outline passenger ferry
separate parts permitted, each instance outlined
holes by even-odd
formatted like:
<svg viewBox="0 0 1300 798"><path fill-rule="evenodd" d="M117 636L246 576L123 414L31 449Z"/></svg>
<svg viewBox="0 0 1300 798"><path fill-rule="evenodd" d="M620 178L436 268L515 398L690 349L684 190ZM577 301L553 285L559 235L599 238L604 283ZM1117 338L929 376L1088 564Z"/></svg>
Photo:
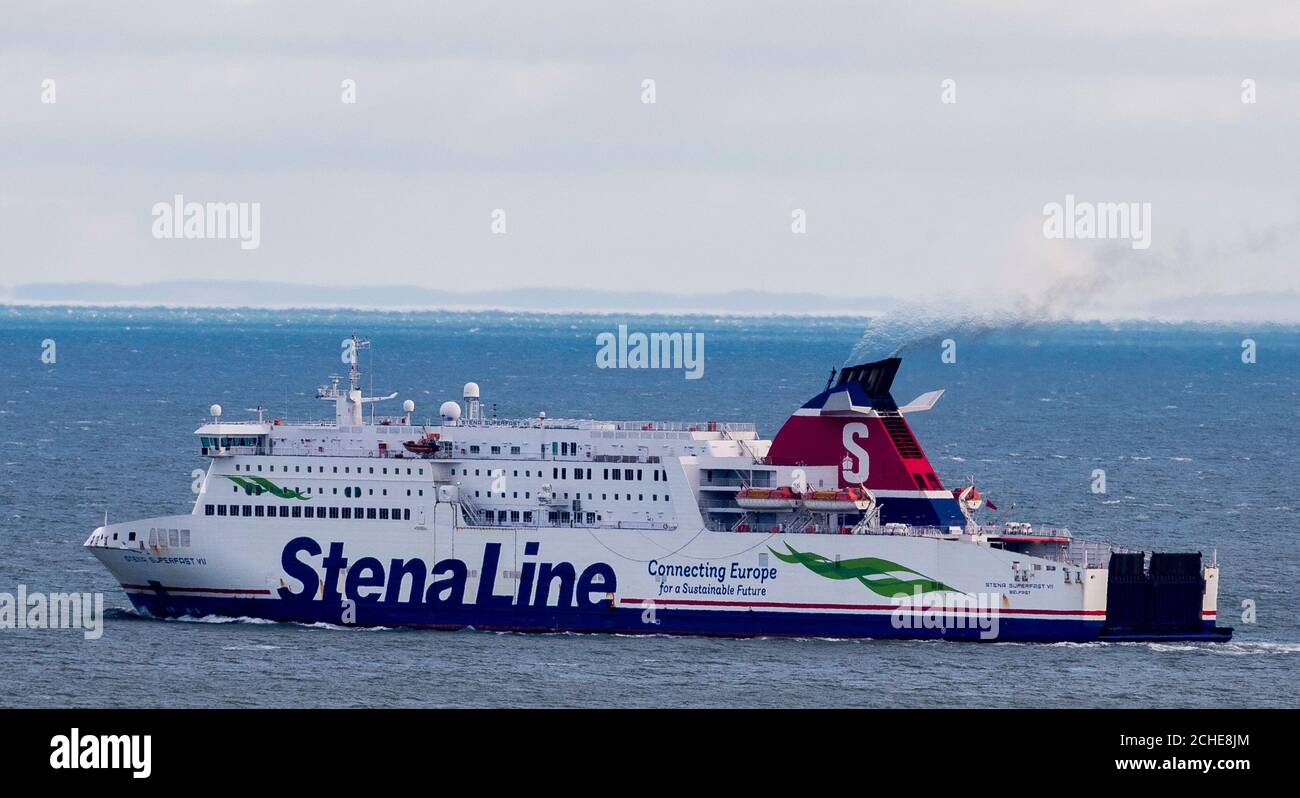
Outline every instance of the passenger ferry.
<svg viewBox="0 0 1300 798"><path fill-rule="evenodd" d="M398 416L377 417L375 404L396 398L363 396L355 357L345 387L336 375L316 395L333 406L333 419L308 423L269 419L226 421L218 404L195 432L198 449L210 462L190 513L103 525L84 544L109 569L140 613L161 618L214 615L328 624L552 632L1070 641L1159 639L1227 640L1232 630L1215 626L1219 567L1199 554L1132 551L1026 523L986 524L975 518L987 503L973 485L945 487L912 432L906 417L933 408L943 391L932 391L900 406L889 393L901 360L894 358L844 367L767 440L746 422L607 421L536 416L511 419L485 418L479 385L467 382L460 400L441 404L438 425L418 425L409 399Z"/></svg>

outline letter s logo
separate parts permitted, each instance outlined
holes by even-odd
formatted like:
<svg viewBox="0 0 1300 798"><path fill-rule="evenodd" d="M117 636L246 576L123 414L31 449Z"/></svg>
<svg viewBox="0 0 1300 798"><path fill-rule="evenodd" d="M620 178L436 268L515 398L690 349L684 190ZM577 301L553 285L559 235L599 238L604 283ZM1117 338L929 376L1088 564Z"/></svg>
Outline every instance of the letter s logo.
<svg viewBox="0 0 1300 798"><path fill-rule="evenodd" d="M841 464L841 477L844 482L851 485L861 485L867 481L869 473L869 456L866 450L858 443L857 438L868 438L869 428L864 422L852 422L844 425L842 429L842 442L847 454Z"/></svg>

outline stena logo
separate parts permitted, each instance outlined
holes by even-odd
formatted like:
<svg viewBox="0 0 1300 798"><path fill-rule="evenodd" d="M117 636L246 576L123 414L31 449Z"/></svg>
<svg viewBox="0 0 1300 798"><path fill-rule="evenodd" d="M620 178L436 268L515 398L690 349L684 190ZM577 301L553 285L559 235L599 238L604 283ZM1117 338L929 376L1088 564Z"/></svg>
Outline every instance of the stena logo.
<svg viewBox="0 0 1300 798"><path fill-rule="evenodd" d="M55 769L126 769L133 771L132 778L148 778L151 774L151 735L81 735L78 728L72 728L69 735L57 735L51 738L50 768Z"/></svg>
<svg viewBox="0 0 1300 798"><path fill-rule="evenodd" d="M525 559L519 565L517 579L506 579L507 585L498 586L497 580L502 548L500 543L485 544L478 582L472 596L467 596L469 566L460 559L443 559L430 567L423 559L391 559L387 564L374 557L348 558L343 542L330 542L327 552L317 541L305 536L288 541L282 552L281 565L287 576L299 585L279 587L278 594L283 599L310 601L317 598L333 605L346 600L362 607L381 602L387 605L422 605L438 608L452 608L472 604L481 608L508 607L555 607L587 609L609 606L616 587L616 575L609 563L593 563L579 573L571 562L556 563ZM538 556L540 543L532 540L524 545L524 559ZM503 588L511 592L498 593Z"/></svg>
<svg viewBox="0 0 1300 798"><path fill-rule="evenodd" d="M858 443L857 438L868 438L869 428L864 422L851 422L845 424L842 429L842 442L846 451L846 455L841 465L842 480L846 483L859 486L867 481L869 473L869 455L863 446Z"/></svg>

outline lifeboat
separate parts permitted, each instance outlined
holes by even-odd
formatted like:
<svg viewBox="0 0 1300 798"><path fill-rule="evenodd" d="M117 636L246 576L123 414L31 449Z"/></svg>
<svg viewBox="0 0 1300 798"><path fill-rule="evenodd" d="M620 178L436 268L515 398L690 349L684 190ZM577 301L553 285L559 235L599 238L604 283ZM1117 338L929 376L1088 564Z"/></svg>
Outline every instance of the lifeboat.
<svg viewBox="0 0 1300 798"><path fill-rule="evenodd" d="M991 502L986 501L973 484L951 490L955 499L967 510L975 510L987 505L992 510L996 510L997 506Z"/></svg>
<svg viewBox="0 0 1300 798"><path fill-rule="evenodd" d="M403 443L404 448L411 453L423 455L432 454L437 450L440 437L439 433L434 432L426 434L416 441L407 441Z"/></svg>
<svg viewBox="0 0 1300 798"><path fill-rule="evenodd" d="M799 505L799 498L790 487L768 488L744 488L737 493L736 502L741 508L756 510L790 510Z"/></svg>
<svg viewBox="0 0 1300 798"><path fill-rule="evenodd" d="M870 510L875 503L874 498L865 488L851 487L836 491L811 491L804 494L803 501L805 507L810 510L820 512L864 512Z"/></svg>

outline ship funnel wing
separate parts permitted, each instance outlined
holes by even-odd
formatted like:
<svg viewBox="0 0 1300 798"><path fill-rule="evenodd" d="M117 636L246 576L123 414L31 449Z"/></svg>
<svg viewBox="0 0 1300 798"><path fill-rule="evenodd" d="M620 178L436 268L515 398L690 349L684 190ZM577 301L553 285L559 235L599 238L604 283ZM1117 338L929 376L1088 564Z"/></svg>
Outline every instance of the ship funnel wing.
<svg viewBox="0 0 1300 798"><path fill-rule="evenodd" d="M910 413L926 411L932 409L944 392L944 389L939 389L921 394L903 406L899 407L899 413Z"/></svg>

